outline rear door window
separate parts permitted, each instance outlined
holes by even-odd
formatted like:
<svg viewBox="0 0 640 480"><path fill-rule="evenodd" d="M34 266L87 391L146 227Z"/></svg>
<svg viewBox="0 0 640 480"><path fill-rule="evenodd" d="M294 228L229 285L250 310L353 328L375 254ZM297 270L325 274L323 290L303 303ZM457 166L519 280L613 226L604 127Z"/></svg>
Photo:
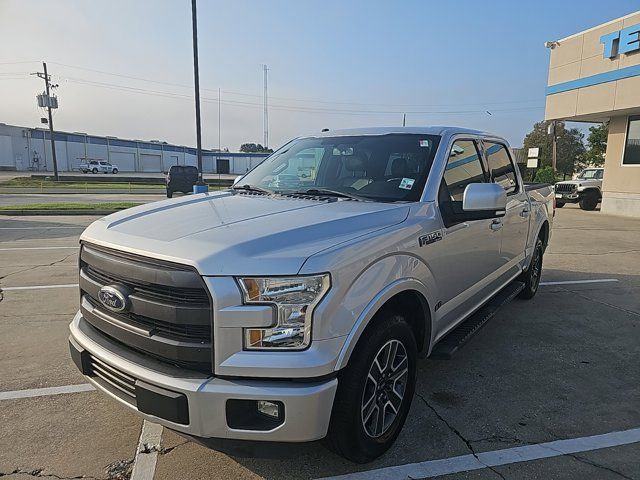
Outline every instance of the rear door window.
<svg viewBox="0 0 640 480"><path fill-rule="evenodd" d="M517 190L517 178L513 163L507 149L504 145L497 143L484 141L485 153L487 160L491 181L502 186L508 194L514 194Z"/></svg>

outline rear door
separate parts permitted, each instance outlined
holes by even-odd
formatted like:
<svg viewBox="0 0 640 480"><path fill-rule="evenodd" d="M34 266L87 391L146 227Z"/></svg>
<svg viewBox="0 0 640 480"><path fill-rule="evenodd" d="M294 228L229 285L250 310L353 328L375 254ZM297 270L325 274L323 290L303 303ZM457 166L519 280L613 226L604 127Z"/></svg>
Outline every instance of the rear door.
<svg viewBox="0 0 640 480"><path fill-rule="evenodd" d="M483 144L485 157L491 181L500 185L504 188L507 194L507 205L506 214L502 219L502 238L500 252L500 261L503 272L503 278L512 276L519 272L521 263L524 259L526 244L529 232L530 206L529 199L523 185L515 171L517 167L506 145L497 141L484 140Z"/></svg>

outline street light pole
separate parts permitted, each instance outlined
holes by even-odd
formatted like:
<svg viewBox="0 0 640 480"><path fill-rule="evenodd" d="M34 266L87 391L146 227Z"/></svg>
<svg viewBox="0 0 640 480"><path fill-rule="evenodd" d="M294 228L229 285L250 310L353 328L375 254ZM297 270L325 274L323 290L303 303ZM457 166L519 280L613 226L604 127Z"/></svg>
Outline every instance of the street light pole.
<svg viewBox="0 0 640 480"><path fill-rule="evenodd" d="M202 153L201 130L200 97L199 75L198 54L197 21L197 11L196 0L191 0L192 10L193 53L194 65L195 108L196 118L197 153L198 173L198 180L196 184L193 188L193 193L202 193L208 190L207 186L203 180L203 168Z"/></svg>

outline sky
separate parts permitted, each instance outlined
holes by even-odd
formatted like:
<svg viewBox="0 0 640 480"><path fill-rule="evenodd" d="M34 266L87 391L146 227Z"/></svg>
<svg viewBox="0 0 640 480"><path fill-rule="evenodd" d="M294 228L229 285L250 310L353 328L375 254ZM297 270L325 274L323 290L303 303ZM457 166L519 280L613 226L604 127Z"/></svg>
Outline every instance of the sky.
<svg viewBox="0 0 640 480"><path fill-rule="evenodd" d="M220 125L220 146L236 152L244 142L263 143L263 64L268 65L269 145L272 149L299 135L337 128L401 125L406 111L406 125L456 125L490 131L505 137L517 148L534 122L542 120L549 54L544 44L638 10L637 1L608 0L462 1L250 0L218 1L198 0L198 22L203 148L217 148ZM191 5L190 0L56 0L0 0L0 122L28 127L39 126L43 113L36 105L35 95L43 90L43 80L28 74L42 70L42 61L46 61L60 101L54 119L56 130L147 140L158 140L195 147ZM218 122L218 92L220 88L221 123Z"/></svg>

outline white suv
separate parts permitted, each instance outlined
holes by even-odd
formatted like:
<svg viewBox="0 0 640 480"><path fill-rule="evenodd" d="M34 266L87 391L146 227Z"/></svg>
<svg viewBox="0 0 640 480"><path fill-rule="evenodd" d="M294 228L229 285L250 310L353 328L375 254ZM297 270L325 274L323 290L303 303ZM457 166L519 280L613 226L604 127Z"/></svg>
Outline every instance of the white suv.
<svg viewBox="0 0 640 480"><path fill-rule="evenodd" d="M601 200L602 181L604 172L604 168L587 168L580 173L574 180L563 181L555 184L556 207L561 208L567 203L579 203L581 209L586 210L594 210Z"/></svg>

